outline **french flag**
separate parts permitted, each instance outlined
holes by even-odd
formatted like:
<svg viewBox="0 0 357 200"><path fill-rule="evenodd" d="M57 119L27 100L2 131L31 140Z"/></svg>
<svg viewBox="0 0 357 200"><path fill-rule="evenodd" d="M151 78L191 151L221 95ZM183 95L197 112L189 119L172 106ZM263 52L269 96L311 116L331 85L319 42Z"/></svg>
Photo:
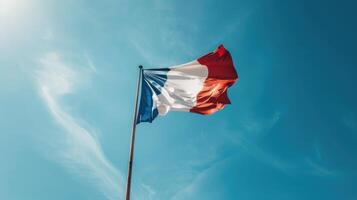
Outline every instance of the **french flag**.
<svg viewBox="0 0 357 200"><path fill-rule="evenodd" d="M142 69L141 95L139 111L137 117L136 123L145 122L151 122L159 115L164 116L170 111L176 111L191 112L206 115L216 112L224 108L225 104L231 104L227 94L228 88L234 84L238 80L238 75L236 71L229 51L225 49L221 44L216 50L201 57L191 62L184 64L167 68L149 69Z"/></svg>

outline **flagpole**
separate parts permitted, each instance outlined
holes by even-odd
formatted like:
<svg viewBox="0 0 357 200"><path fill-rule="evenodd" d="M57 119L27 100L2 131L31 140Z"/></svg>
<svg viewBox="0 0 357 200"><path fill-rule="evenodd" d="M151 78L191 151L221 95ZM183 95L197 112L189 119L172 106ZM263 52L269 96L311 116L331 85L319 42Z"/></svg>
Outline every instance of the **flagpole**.
<svg viewBox="0 0 357 200"><path fill-rule="evenodd" d="M142 72L143 68L140 64L139 69L139 76L137 84L136 98L135 102L135 106L134 111L132 128L131 141L129 156L128 174L127 178L126 193L126 200L130 200L131 182L132 171L133 161L134 148L135 136L136 125L137 113L138 102L140 86L140 82L142 77Z"/></svg>

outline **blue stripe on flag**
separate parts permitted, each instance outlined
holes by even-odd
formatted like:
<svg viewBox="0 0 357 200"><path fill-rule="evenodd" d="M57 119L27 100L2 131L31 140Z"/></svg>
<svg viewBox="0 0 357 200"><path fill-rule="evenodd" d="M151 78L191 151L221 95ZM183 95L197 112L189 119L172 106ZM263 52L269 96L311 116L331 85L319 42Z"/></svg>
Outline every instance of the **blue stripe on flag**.
<svg viewBox="0 0 357 200"><path fill-rule="evenodd" d="M163 69L147 69L143 70L142 77L141 96L139 110L136 122L138 124L141 122L150 122L150 123L157 117L158 113L158 111L154 103L153 98L154 94L156 96L160 94L163 87L167 79L167 72L169 71L168 67Z"/></svg>

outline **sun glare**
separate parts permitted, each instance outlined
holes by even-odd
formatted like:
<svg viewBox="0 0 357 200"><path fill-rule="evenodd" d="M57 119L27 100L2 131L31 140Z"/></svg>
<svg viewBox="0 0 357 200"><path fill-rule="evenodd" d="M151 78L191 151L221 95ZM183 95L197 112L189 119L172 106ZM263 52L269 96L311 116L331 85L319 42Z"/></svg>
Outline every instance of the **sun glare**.
<svg viewBox="0 0 357 200"><path fill-rule="evenodd" d="M19 0L0 0L0 16L5 16L12 15L15 11L16 13L16 8L19 2Z"/></svg>

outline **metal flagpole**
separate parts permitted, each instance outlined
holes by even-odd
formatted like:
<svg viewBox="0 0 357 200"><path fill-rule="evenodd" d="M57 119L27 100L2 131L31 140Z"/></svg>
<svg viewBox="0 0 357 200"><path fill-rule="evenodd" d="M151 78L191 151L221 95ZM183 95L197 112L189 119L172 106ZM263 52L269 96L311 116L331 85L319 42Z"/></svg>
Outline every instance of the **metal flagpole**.
<svg viewBox="0 0 357 200"><path fill-rule="evenodd" d="M126 200L130 200L131 182L132 171L133 159L134 150L135 134L136 126L137 112L139 93L140 87L140 83L142 76L142 67L140 64L139 69L139 76L137 86L136 96L134 113L133 120L132 129L131 142L129 156L129 161L128 172L126 190Z"/></svg>

